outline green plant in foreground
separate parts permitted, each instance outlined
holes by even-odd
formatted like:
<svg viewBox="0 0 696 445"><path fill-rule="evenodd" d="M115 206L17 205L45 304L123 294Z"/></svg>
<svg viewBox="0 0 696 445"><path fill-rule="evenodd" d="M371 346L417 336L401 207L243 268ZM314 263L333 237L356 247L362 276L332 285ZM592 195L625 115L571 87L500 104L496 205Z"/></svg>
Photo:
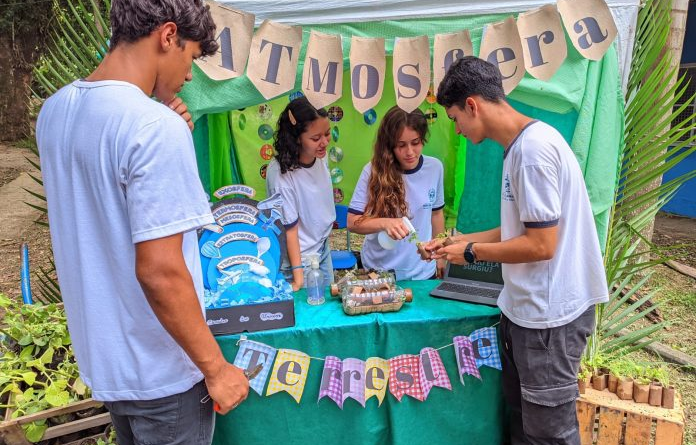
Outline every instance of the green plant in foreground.
<svg viewBox="0 0 696 445"><path fill-rule="evenodd" d="M66 405L89 396L88 389L80 379L76 362L70 347L71 343L64 311L55 304L45 304L25 305L14 302L4 295L0 293L0 306L5 312L1 332L6 338L0 345L0 408L11 408L11 419ZM48 426L47 420L41 420L23 426L27 439L32 442L39 442Z"/></svg>

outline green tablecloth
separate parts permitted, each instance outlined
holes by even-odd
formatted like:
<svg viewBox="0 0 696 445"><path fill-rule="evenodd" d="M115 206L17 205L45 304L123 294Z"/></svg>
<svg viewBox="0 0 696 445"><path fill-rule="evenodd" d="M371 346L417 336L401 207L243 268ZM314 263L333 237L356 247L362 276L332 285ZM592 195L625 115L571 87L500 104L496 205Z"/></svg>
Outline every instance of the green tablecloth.
<svg viewBox="0 0 696 445"><path fill-rule="evenodd" d="M317 402L323 366L323 361L312 360L303 397L299 405L285 392L261 397L252 391L241 406L225 416L217 416L213 445L244 444L370 444L480 444L493 445L502 443L504 410L500 371L485 366L480 368L482 381L466 375L464 387L458 379L454 348L441 349L440 354L454 390L434 387L424 403L405 395L400 403L388 391L380 408L375 397L367 401L365 408L352 399L346 400L342 410L327 397ZM450 344L455 335L468 335L476 329L493 325L499 320L499 312L497 308L432 298L427 294L439 281L399 282L399 285L413 289L414 299L398 312L348 316L343 313L339 300L327 296L327 302L320 306L308 306L304 291L295 294L296 325L291 328L248 334L248 338L279 348L297 349L313 357L336 356L340 358L366 359L375 356L387 359L402 354L418 354L422 348L429 346L436 348ZM238 335L216 337L226 358L231 363L236 356Z"/></svg>

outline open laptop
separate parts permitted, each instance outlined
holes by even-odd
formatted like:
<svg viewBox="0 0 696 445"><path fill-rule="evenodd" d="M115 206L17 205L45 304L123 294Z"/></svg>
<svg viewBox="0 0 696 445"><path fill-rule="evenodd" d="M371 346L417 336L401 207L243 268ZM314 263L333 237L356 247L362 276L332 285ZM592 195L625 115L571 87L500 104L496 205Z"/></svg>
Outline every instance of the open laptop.
<svg viewBox="0 0 696 445"><path fill-rule="evenodd" d="M460 265L448 263L443 282L431 291L430 295L436 297L495 306L499 295L503 287L502 268L500 263L488 262L478 262L474 264Z"/></svg>

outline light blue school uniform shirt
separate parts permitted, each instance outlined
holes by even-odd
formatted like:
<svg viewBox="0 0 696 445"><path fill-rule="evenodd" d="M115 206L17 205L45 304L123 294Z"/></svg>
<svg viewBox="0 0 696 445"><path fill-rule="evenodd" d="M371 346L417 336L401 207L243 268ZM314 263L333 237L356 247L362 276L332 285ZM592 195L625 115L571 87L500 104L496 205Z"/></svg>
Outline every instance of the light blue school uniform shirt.
<svg viewBox="0 0 696 445"><path fill-rule="evenodd" d="M428 156L422 155L417 166L413 169L403 172L402 176L404 183L408 215L409 219L416 230L419 240L428 242L432 237L432 212L444 208L443 171L442 163L438 159ZM397 280L421 280L431 278L436 272L436 263L423 261L418 254L415 242L410 242L408 238L398 241L394 249L388 250L382 248L378 241L378 233L366 235L361 252L361 259L364 266L379 270L395 270ZM353 214L362 215L367 205L369 197L368 183L372 173L370 162L363 169L351 199L348 211Z"/></svg>
<svg viewBox="0 0 696 445"><path fill-rule="evenodd" d="M94 399L105 401L156 399L186 391L202 379L202 374L160 323L148 303L135 274L135 244L184 232L182 251L200 301L203 318L203 290L201 269L195 228L214 222L198 175L191 133L183 119L167 107L149 98L135 85L118 81L76 81L60 90L44 103L37 122L37 137L56 267L74 350L82 379L92 390Z"/></svg>

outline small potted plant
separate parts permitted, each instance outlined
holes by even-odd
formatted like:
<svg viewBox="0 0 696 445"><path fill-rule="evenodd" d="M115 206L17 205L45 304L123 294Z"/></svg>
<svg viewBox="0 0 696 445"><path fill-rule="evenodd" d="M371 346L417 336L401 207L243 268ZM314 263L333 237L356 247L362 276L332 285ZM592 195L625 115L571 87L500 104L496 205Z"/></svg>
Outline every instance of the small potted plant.
<svg viewBox="0 0 696 445"><path fill-rule="evenodd" d="M650 385L651 379L647 375L647 371L645 367L641 367L639 373L634 380L633 394L633 398L636 403L648 403L649 399Z"/></svg>
<svg viewBox="0 0 696 445"><path fill-rule="evenodd" d="M612 372L616 374L618 381L617 380L616 393L620 400L632 400L633 396L634 382L634 378L637 374L637 368L634 362L624 357L620 360L614 363Z"/></svg>
<svg viewBox="0 0 696 445"><path fill-rule="evenodd" d="M668 373L665 367L661 366L652 367L647 370L647 375L651 380L649 394L649 399L648 403L652 406L662 406L663 393L664 387L663 382L668 382Z"/></svg>

